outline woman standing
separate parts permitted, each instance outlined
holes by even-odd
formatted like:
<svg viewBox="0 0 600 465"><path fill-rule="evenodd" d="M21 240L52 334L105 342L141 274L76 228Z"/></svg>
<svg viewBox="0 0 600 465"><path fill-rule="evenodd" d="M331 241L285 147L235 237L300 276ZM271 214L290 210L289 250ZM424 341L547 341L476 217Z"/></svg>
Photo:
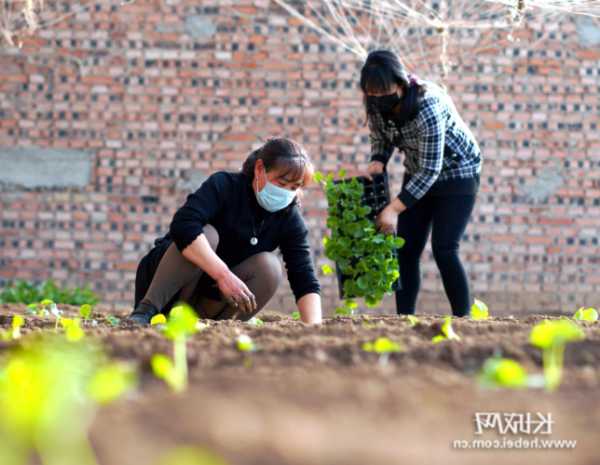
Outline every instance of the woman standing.
<svg viewBox="0 0 600 465"><path fill-rule="evenodd" d="M384 172L395 147L404 152L405 173L401 193L378 215L377 222L381 230L387 233L396 233L407 241L399 253L401 289L396 292L397 314L411 314L415 312L415 306L420 285L420 259L431 230L432 234L432 251L443 281L444 288L455 316L467 315L472 303L467 276L459 257L459 242L466 228L476 200L482 161L479 147L473 135L458 113L450 97L434 83L420 81L408 74L396 55L388 50L379 50L370 53L361 71L360 86L362 90L370 132L371 154L368 175Z"/></svg>
<svg viewBox="0 0 600 465"><path fill-rule="evenodd" d="M167 313L176 301L182 300L190 304L201 318L247 320L260 311L273 296L282 277L282 269L278 257L272 252L279 247L286 265L288 278L303 322L315 324L321 323L322 314L319 283L315 274L308 241L308 231L297 204L297 193L312 180L313 167L303 148L291 140L281 138L270 140L248 157L240 173L218 172L210 176L174 215L168 235L156 241L154 248L140 261L136 276L135 309L128 319L138 324L149 324L151 317L160 312Z"/></svg>

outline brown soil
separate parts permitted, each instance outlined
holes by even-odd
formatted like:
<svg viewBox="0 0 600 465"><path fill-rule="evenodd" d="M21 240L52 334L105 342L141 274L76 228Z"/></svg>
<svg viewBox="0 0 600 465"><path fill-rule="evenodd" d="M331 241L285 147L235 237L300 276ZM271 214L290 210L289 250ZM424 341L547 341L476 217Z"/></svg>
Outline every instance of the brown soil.
<svg viewBox="0 0 600 465"><path fill-rule="evenodd" d="M139 389L129 397L99 411L92 427L91 437L101 465L154 464L162 452L176 445L202 445L220 454L232 465L314 465L477 464L487 461L496 464L520 464L543 460L544 465L563 463L597 465L600 461L597 445L600 429L600 324L583 324L587 340L566 347L564 382L554 394L539 390L493 390L480 388L475 378L485 359L496 353L521 361L530 372L541 373L541 353L527 343L530 327L544 316L495 318L484 322L457 320L453 324L462 341L431 344L431 337L439 331L441 317L420 317L421 323L414 327L399 317L339 318L327 319L321 327L309 327L276 313L260 315L266 325L257 328L241 322L213 322L189 341L190 388L184 395L175 395L150 373L149 360L154 352L170 353L171 345L156 330L110 326L101 316L89 331L101 338L112 357L136 361L142 375ZM552 434L539 439L576 439L575 450L460 450L451 447L452 440L474 440L474 412L551 412L554 422ZM401 343L405 351L391 355L387 366L380 365L378 355L361 351L361 344L383 335ZM242 332L251 336L260 350L249 355L236 351L234 338ZM8 326L10 313L24 313L25 306L0 306L0 326ZM54 325L48 320L29 318L26 331L44 330ZM495 439L493 434L485 434L483 439ZM0 352L12 343L1 343Z"/></svg>

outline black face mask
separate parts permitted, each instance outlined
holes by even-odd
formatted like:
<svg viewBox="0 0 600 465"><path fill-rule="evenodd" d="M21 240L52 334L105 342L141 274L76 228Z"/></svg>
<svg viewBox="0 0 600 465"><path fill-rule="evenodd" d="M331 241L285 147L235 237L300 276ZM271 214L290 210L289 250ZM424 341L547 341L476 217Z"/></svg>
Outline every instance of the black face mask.
<svg viewBox="0 0 600 465"><path fill-rule="evenodd" d="M402 98L396 93L387 95L379 96L367 96L367 104L370 108L378 111L383 114L387 114L391 113L394 108L402 101Z"/></svg>

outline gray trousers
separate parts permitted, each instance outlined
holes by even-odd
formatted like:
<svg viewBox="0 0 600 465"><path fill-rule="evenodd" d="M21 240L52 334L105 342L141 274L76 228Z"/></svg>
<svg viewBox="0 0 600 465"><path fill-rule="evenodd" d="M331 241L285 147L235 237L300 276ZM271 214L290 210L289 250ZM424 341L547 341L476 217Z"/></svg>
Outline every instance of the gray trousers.
<svg viewBox="0 0 600 465"><path fill-rule="evenodd" d="M276 292L283 275L281 264L277 256L270 252L262 252L250 257L230 270L241 279L255 296L258 310L252 314L244 314L237 308L227 302L222 298L216 301L214 297L206 297L201 281L203 270L188 260L180 253L175 244L171 243L161 259L147 291L138 305L142 307L149 305L161 310L179 293L179 300L186 302L193 307L200 317L218 320L231 319L248 320L264 307ZM204 233L212 249L216 251L219 241L218 231L211 225L206 225L204 229Z"/></svg>

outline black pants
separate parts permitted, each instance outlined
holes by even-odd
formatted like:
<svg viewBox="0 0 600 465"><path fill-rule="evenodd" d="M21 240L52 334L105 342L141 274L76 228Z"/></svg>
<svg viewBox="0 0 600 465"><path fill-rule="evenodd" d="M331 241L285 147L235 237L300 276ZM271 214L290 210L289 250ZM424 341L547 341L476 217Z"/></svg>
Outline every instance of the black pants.
<svg viewBox="0 0 600 465"><path fill-rule="evenodd" d="M431 231L432 233L432 251L443 281L444 288L452 309L453 315L462 316L468 314L472 303L469 287L468 279L459 257L459 242L466 228L475 203L476 195L433 195L427 194L414 205L398 216L398 235L406 240L404 247L399 250L399 254L401 290L396 291L397 314L413 314L420 286L420 259Z"/></svg>

